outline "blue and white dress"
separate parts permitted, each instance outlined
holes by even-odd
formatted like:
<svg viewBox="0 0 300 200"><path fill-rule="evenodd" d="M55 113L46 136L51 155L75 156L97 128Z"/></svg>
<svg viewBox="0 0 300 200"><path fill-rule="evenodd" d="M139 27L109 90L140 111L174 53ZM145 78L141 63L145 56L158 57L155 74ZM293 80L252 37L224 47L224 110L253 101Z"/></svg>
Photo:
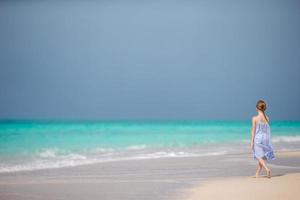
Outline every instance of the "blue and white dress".
<svg viewBox="0 0 300 200"><path fill-rule="evenodd" d="M274 160L275 158L271 141L271 131L270 127L268 123L264 123L260 121L256 125L256 127L254 139L254 144L253 155L255 159L261 158L267 160Z"/></svg>

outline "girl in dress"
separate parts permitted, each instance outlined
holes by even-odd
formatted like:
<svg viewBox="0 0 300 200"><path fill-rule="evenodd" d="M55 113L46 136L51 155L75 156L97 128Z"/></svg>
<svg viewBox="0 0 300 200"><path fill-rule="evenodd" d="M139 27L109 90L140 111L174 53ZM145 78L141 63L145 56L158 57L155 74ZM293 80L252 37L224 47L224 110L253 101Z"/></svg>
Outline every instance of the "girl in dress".
<svg viewBox="0 0 300 200"><path fill-rule="evenodd" d="M258 160L258 163L256 172L255 177L258 178L261 170L263 167L266 171L267 177L271 179L271 172L270 168L266 165L265 160L274 160L275 158L272 145L271 142L271 130L269 124L269 119L267 115L266 117L265 111L267 107L266 103L262 100L259 100L256 105L256 111L259 112L257 116L252 117L251 141L251 149L253 150L253 154L254 158Z"/></svg>

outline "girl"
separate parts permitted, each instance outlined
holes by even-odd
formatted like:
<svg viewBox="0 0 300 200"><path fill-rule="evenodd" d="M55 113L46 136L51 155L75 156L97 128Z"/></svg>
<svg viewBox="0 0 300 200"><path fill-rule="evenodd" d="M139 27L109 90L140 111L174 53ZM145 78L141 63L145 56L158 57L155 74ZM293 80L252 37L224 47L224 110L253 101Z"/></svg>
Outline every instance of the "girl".
<svg viewBox="0 0 300 200"><path fill-rule="evenodd" d="M274 160L275 158L273 151L273 148L271 142L271 132L269 124L269 118L266 116L265 111L267 106L265 102L263 100L259 100L256 105L256 110L258 113L258 115L253 117L252 119L251 140L251 149L253 150L253 154L254 158L258 160L258 163L256 172L255 176L257 179L262 168L263 167L266 171L267 177L271 179L271 173L270 169L266 166L265 160Z"/></svg>

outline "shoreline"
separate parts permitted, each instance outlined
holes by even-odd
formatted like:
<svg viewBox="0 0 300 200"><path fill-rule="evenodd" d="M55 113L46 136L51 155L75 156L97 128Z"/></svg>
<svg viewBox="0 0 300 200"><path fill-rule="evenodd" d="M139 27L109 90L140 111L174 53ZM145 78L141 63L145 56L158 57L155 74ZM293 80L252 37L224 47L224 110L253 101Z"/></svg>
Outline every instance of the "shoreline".
<svg viewBox="0 0 300 200"><path fill-rule="evenodd" d="M160 200L187 199L192 193L193 189L197 188L215 180L248 177L254 173L256 162L251 159L251 154L246 154L242 153L202 157L165 158L101 163L55 169L46 169L34 171L27 171L12 173L0 174L0 199L19 200L32 200L36 199L51 200L63 199L64 200L90 200L94 199L109 200L117 199L130 200ZM272 175L277 175L280 179L281 175L295 173L300 173L300 151L278 151L277 154L278 159L271 163Z"/></svg>
<svg viewBox="0 0 300 200"><path fill-rule="evenodd" d="M113 162L116 163L129 161L150 160L162 159L185 158L195 158L223 156L227 156L238 155L246 157L251 160L253 160L249 149L244 146L248 146L248 142L243 141L241 142L236 142L217 144L207 144L200 147L196 147L189 149L180 148L178 149L174 148L166 149L159 149L155 151L154 150L147 152L142 145L141 149L144 153L138 153L140 146L135 146L131 149L127 150L133 152L133 154L124 155L118 154L118 151L113 152L118 156L109 158L107 157L88 157L89 155L82 154L78 153L66 155L60 160L59 159L51 161L50 159L55 157L57 153L55 149L45 150L45 152L41 152L42 156L37 158L42 160L45 155L45 159L50 158L47 162L41 163L41 165L37 162L32 165L28 162L23 165L22 163L10 166L8 165L3 168L4 169L0 168L0 175L5 174L40 171L43 170L56 170L68 168L75 168L85 166L97 165L105 163L109 163ZM275 149L280 149L277 151L275 151L275 155L283 156L288 157L300 156L300 151L299 144L288 149L283 148L283 144L274 144ZM75 155L81 159L73 160ZM69 161L67 156L71 156ZM295 145L294 143L289 145ZM108 148L108 154L110 151Z"/></svg>

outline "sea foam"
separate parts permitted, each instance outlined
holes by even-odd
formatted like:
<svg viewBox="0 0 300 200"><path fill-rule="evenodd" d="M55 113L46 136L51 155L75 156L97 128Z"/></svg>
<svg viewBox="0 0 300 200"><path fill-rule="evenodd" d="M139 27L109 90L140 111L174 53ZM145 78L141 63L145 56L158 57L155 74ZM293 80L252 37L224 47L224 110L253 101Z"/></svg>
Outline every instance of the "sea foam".
<svg viewBox="0 0 300 200"><path fill-rule="evenodd" d="M38 155L42 157L42 159L35 158L34 160L27 163L17 164L12 165L6 164L0 164L0 173L4 173L24 171L29 171L45 169L61 168L66 167L71 167L90 164L109 162L126 161L134 160L153 159L163 158L186 157L191 157L212 156L225 155L228 151L223 151L196 153L192 153L180 151L163 151L144 153L132 155L122 156L100 157L91 157L84 155L71 153L66 155L58 155L57 150L47 150ZM46 157L49 160L45 160Z"/></svg>
<svg viewBox="0 0 300 200"><path fill-rule="evenodd" d="M292 143L300 142L300 136L276 136L272 138L272 142L277 143L281 142Z"/></svg>

